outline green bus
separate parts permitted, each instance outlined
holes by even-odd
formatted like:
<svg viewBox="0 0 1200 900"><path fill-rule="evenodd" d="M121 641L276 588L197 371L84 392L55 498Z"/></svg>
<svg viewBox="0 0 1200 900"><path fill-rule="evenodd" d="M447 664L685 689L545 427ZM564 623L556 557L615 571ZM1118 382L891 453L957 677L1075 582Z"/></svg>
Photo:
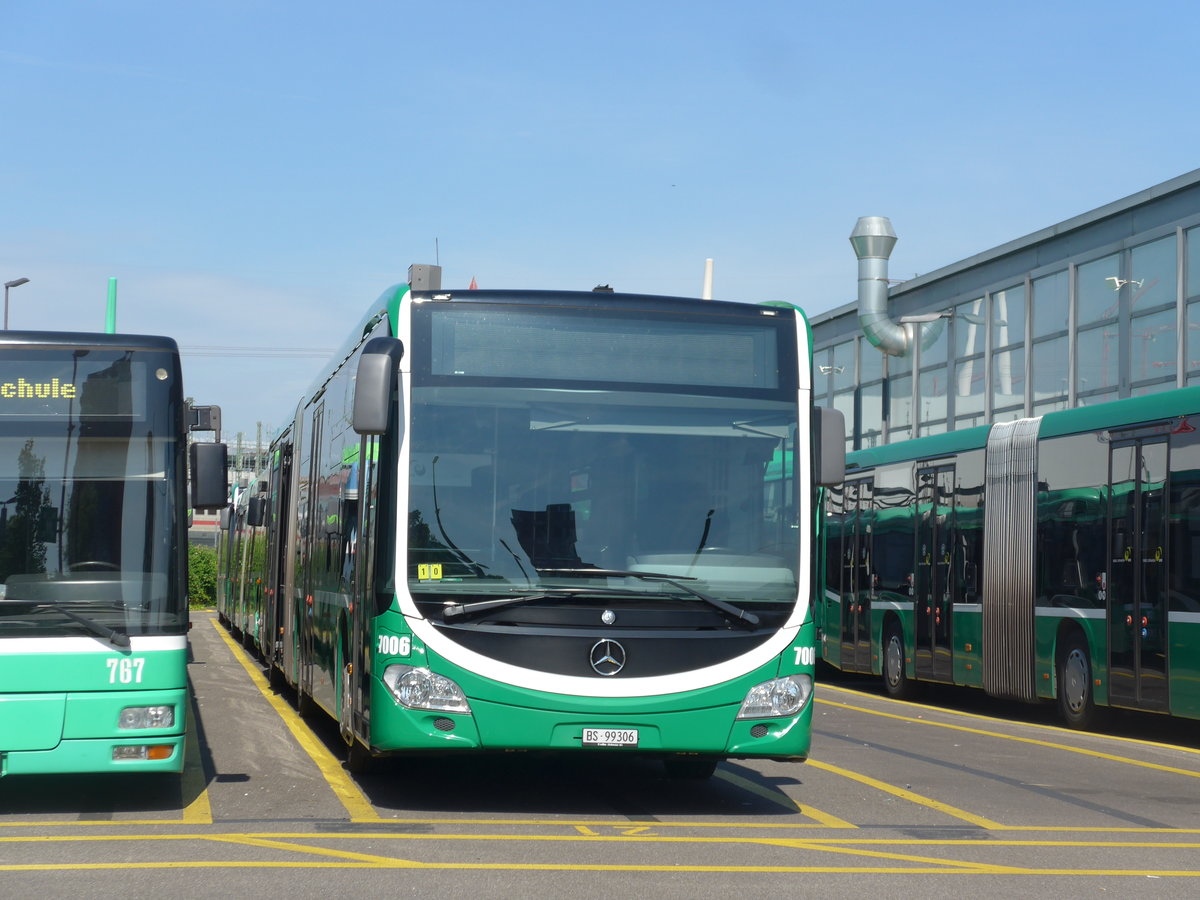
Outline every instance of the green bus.
<svg viewBox="0 0 1200 900"><path fill-rule="evenodd" d="M263 630L267 537L264 521L267 484L266 472L246 478L246 483L231 486L229 506L221 512L216 548L217 562L216 604L219 619L245 646L256 650L269 639Z"/></svg>
<svg viewBox="0 0 1200 900"><path fill-rule="evenodd" d="M491 751L629 753L660 759L678 777L706 777L725 758L806 759L810 741L817 484L840 482L845 455L841 414L812 409L809 328L797 308L601 292L413 290L401 283L373 303L271 446L269 469L237 496L223 550L223 619L260 649L274 679L293 688L301 709L318 708L337 720L355 770L386 754Z"/></svg>
<svg viewBox="0 0 1200 900"><path fill-rule="evenodd" d="M841 670L880 675L888 694L908 697L925 682L978 686L994 696L1029 701L1056 701L1066 723L1082 729L1095 723L1098 707L1118 707L1198 719L1200 708L1200 388L1181 389L932 436L848 454L846 480L824 496L823 597L819 611L821 656Z"/></svg>
<svg viewBox="0 0 1200 900"><path fill-rule="evenodd" d="M7 331L0 333L0 775L81 772L182 772L187 721L187 479L189 430L219 430L219 413L214 407L190 408L183 399L178 348L170 338L128 335ZM192 444L192 506L201 510L224 505L226 494L223 444Z"/></svg>

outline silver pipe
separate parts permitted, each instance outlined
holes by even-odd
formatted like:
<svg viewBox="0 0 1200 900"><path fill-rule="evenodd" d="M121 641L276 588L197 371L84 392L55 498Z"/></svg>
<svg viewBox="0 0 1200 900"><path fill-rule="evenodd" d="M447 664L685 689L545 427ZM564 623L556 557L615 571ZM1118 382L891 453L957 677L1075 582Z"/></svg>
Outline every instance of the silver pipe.
<svg viewBox="0 0 1200 900"><path fill-rule="evenodd" d="M897 240L889 219L885 217L872 216L859 218L850 237L858 262L858 314L860 327L870 343L886 354L901 357L912 356L914 344L913 334L916 327L920 328L920 342L922 349L927 349L935 343L945 327L945 318L938 318L931 322L901 323L893 321L888 315L888 260Z"/></svg>
<svg viewBox="0 0 1200 900"><path fill-rule="evenodd" d="M889 219L879 216L859 217L850 239L858 261L858 314L860 326L869 342L886 354L903 357L911 354L912 342L908 329L892 321L887 313L888 287L888 260L897 240Z"/></svg>

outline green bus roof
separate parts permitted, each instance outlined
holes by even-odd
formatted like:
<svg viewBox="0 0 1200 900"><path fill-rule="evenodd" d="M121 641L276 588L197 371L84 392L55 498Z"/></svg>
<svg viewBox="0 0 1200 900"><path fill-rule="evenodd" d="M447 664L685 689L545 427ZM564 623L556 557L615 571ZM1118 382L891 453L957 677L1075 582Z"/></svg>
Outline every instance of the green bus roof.
<svg viewBox="0 0 1200 900"><path fill-rule="evenodd" d="M1200 386L1164 391L1138 397L1047 413L1041 419L1039 430L1040 439L1082 432L1102 430L1174 418L1183 415L1200 415ZM852 452L847 455L847 474L852 476L854 469L866 469L895 462L936 458L985 447L991 425L982 425L969 428Z"/></svg>

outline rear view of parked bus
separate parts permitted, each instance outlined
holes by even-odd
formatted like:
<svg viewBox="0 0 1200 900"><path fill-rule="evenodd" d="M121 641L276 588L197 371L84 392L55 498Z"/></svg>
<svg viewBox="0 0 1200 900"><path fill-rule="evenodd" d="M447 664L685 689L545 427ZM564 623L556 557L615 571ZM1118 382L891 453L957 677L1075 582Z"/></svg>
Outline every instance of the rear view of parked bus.
<svg viewBox="0 0 1200 900"><path fill-rule="evenodd" d="M134 771L180 772L187 721L186 642L187 429L202 410L189 410L184 403L177 346L169 338L106 334L4 332L0 340L0 774ZM224 505L224 447L210 443L193 447L193 501L198 508Z"/></svg>
<svg viewBox="0 0 1200 900"><path fill-rule="evenodd" d="M726 757L803 760L809 752L813 661L812 595L816 481L840 481L844 444L839 414L826 410L824 441L815 436L807 324L797 309L608 293L411 291L401 284L372 307L273 447L266 517L269 539L265 614L273 636L263 653L297 690L302 706L318 705L339 721L353 769L380 755L485 750L630 753L662 759L672 774L704 778Z"/></svg>

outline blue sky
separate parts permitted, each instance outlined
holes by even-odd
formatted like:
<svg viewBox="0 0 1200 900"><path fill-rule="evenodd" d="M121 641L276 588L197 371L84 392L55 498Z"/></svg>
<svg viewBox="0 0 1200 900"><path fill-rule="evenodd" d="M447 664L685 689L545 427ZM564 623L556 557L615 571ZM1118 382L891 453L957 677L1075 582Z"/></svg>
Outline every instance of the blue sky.
<svg viewBox="0 0 1200 900"><path fill-rule="evenodd" d="M637 292L699 295L705 258L713 258L717 299L792 301L817 314L853 300L856 264L847 237L860 215L887 215L901 237L891 262L896 278L925 273L1200 167L1193 57L1200 7L1186 2L802 2L414 2L0 0L0 278L32 280L11 292L10 328L101 330L109 276L118 277L120 331L170 334L183 346L186 393L224 407L226 438L283 425L319 363L316 358L234 348L333 349L371 301L416 263L441 261L447 287L589 289L600 282Z"/></svg>

